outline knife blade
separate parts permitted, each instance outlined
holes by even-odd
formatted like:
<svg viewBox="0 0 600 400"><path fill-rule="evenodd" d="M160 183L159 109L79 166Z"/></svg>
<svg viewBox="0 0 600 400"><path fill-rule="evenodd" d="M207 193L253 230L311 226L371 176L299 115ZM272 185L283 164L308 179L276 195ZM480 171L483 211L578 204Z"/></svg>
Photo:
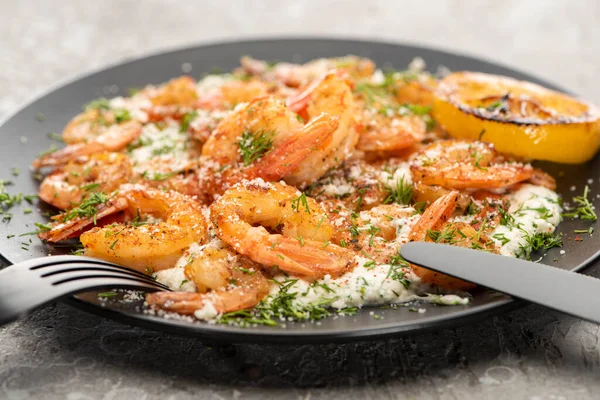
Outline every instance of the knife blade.
<svg viewBox="0 0 600 400"><path fill-rule="evenodd" d="M600 323L600 280L592 277L546 265L480 251L442 244L426 242L410 242L401 247L400 251L403 258L411 263L468 281L535 303L596 323Z"/></svg>

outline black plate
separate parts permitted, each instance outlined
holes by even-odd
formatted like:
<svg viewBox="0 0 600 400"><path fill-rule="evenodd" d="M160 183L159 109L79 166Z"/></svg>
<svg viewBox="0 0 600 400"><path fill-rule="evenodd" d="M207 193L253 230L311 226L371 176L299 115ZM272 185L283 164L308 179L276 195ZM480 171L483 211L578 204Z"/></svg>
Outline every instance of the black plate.
<svg viewBox="0 0 600 400"><path fill-rule="evenodd" d="M196 47L151 56L112 67L72 81L34 100L4 121L0 128L0 178L11 179L14 183L9 192L36 193L38 184L29 171L29 166L34 157L53 143L47 136L47 132L60 132L67 122L80 111L82 105L97 97L127 94L127 88L162 82L182 73L182 63L192 64L191 75L198 77L216 67L227 71L237 66L240 56L248 54L263 59L302 62L315 58L355 54L373 59L378 65L403 69L416 56L422 57L431 71L436 71L440 65L453 70L471 70L506 75L539 83L550 88L557 88L536 78L508 68L474 58L434 50L402 45L351 40L313 39L286 39L282 40L261 40ZM411 312L406 308L393 309L365 308L356 316L325 319L317 323L288 323L286 327L266 327L244 328L159 318L142 314L139 303L123 304L99 301L96 295L92 293L69 299L69 303L109 318L154 329L193 335L216 340L266 342L319 342L348 340L422 331L470 322L502 312L522 304L505 296L484 291L475 294L473 302L467 306L424 306L427 310L424 314ZM7 238L7 235L25 233L36 229L33 223L46 220L42 214L46 210L43 205L34 204L33 213L23 214L24 205L14 209L14 217L10 223L0 223L0 246L2 255L12 263L47 254L48 250L33 236ZM574 241L573 229L587 228L592 224L581 221L564 221L559 230L565 234L564 256L556 249L551 249L541 262L563 268L577 270L589 265L598 254L600 242L582 234L583 242ZM600 157L585 165L569 166L549 164L540 165L558 179L558 191L567 201L581 192L588 179L594 180L591 185L594 202L600 176ZM31 237L32 243L27 251L22 249L22 242L28 242ZM12 168L20 168L20 176L11 176ZM384 318L375 319L371 312Z"/></svg>

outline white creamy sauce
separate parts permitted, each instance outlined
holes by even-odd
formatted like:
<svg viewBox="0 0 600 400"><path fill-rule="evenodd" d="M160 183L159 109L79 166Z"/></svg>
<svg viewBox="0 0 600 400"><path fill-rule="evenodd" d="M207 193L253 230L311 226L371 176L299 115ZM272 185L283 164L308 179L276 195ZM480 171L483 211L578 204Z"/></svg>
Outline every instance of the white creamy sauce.
<svg viewBox="0 0 600 400"><path fill-rule="evenodd" d="M190 292L195 292L196 288L193 282L187 280L185 276L183 267L175 267L156 272L154 275L157 281L161 283L166 285L173 290L177 291Z"/></svg>
<svg viewBox="0 0 600 400"><path fill-rule="evenodd" d="M372 265L367 258L356 256L357 265L354 269L339 277L333 278L328 275L314 283L281 275L274 277L280 282L289 282L289 278L297 281L287 289L287 293L295 293L295 305L301 308L311 304L327 304L334 309L341 310L350 307L360 307L372 305L400 304L418 300L441 305L464 305L470 302L468 295L463 293L437 294L428 293L432 288L421 283L419 278L410 269L386 264ZM510 196L511 205L509 212L518 228L510 228L500 224L492 234L502 234L511 240L503 245L501 240L494 238L500 249L501 254L514 257L522 246L527 246L526 236L538 233L552 233L562 218L557 193L542 187L531 185L524 185ZM156 273L157 279L175 290L194 291L193 283L186 283L180 287L184 279L183 268L188 261L190 255L201 251L203 247L195 245L181 259L175 268ZM408 236L412 227L420 219L419 214L404 218L397 218L390 222L397 227L397 237L388 244L397 248L408 241ZM402 165L392 172L382 172L381 181L389 185L404 177L406 183L410 183L410 176L407 165ZM204 307L195 313L196 319L209 320L216 318L218 314L211 303L206 302ZM270 295L265 299L267 303L281 291L279 285L272 285ZM361 218L372 223L378 222L365 212L361 212ZM465 220L472 217L457 217L452 220ZM408 288L402 281L402 277L407 278Z"/></svg>
<svg viewBox="0 0 600 400"><path fill-rule="evenodd" d="M522 247L528 247L526 238L541 233L553 233L561 220L561 208L559 204L559 199L556 193L544 187L532 185L523 185L521 188L510 196L511 205L508 213L514 218L514 226L499 225L493 232L491 236L496 243L500 246L500 254L507 256L515 257L522 252Z"/></svg>
<svg viewBox="0 0 600 400"><path fill-rule="evenodd" d="M359 265L351 271L335 279L327 275L322 279L313 284L300 279L288 289L288 293L297 293L295 301L299 306L328 302L332 308L339 309L350 307L361 307L368 304L382 304L405 303L419 298L415 290L406 288L400 281L389 278L391 265L378 265L368 268L364 266L369 260L363 257L358 257ZM398 269L406 274L407 278L411 281L410 286L418 284L418 278L408 269ZM276 296L279 289L278 285L271 288L271 295ZM289 278L281 275L274 278L282 282Z"/></svg>
<svg viewBox="0 0 600 400"><path fill-rule="evenodd" d="M158 282L166 285L170 288L175 291L192 292L196 292L196 286L193 281L188 280L185 275L184 270L185 267L195 255L201 252L203 247L198 244L192 244L184 253L176 263L175 267L155 272L154 276Z"/></svg>

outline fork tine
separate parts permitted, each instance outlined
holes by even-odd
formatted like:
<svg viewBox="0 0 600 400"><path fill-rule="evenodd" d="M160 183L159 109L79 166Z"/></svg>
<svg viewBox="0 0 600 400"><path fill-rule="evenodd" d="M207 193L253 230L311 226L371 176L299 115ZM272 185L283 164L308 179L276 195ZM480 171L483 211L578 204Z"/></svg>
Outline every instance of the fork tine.
<svg viewBox="0 0 600 400"><path fill-rule="evenodd" d="M74 262L68 264L64 263L50 266L37 271L40 275L43 278L66 273L78 271L101 271L111 273L115 273L134 277L138 279L155 281L155 279L150 276L143 274L138 274L133 271L126 269L118 269L100 264L83 264Z"/></svg>
<svg viewBox="0 0 600 400"><path fill-rule="evenodd" d="M60 296L65 296L76 293L94 290L127 289L149 291L159 291L166 290L159 284L153 284L149 282L144 282L127 277L117 277L111 276L98 275L80 279L76 278L60 281L53 287L61 293Z"/></svg>
<svg viewBox="0 0 600 400"><path fill-rule="evenodd" d="M53 266L60 265L64 265L76 262L81 264L102 265L113 268L130 272L135 274L141 276L147 277L148 275L133 269L117 264L109 262L104 260L91 258L87 257L63 256L52 256L45 259L30 267L31 270L46 269Z"/></svg>
<svg viewBox="0 0 600 400"><path fill-rule="evenodd" d="M65 283L72 282L81 282L81 286L86 287L86 281L93 280L97 278L115 279L119 279L147 284L162 290L169 290L171 289L159 282L149 279L141 280L137 277L123 275L117 272L109 271L87 271L73 271L68 275L62 274L53 276L48 278L53 286L59 286Z"/></svg>

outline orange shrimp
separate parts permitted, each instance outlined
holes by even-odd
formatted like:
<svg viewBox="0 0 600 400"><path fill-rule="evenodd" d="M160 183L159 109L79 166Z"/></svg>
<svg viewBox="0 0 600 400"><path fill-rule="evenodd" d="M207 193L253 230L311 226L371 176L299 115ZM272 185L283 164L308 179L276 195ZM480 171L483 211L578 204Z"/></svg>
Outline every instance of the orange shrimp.
<svg viewBox="0 0 600 400"><path fill-rule="evenodd" d="M266 183L260 179L235 185L210 206L211 219L217 230L217 236L234 248L233 249L265 267L275 266L286 272L315 280L326 275L338 276L350 269L353 255L350 250L328 243L334 230L323 209L312 199L302 195L296 188L280 183ZM271 233L267 229L278 231L282 234Z"/></svg>
<svg viewBox="0 0 600 400"><path fill-rule="evenodd" d="M136 121L129 121L122 124L113 125L108 128L106 132L87 142L83 143L78 143L66 146L66 147L38 158L33 163L34 168L38 168L63 165L81 156L88 156L92 154L104 152L116 152L124 149L130 143L139 137L142 132L142 125Z"/></svg>
<svg viewBox="0 0 600 400"><path fill-rule="evenodd" d="M457 140L448 140L431 144L415 155L411 167L413 181L428 185L436 185L450 189L468 189L503 188L532 178L534 171L531 166L518 163L506 163L495 150L492 144L480 142L473 142Z"/></svg>

